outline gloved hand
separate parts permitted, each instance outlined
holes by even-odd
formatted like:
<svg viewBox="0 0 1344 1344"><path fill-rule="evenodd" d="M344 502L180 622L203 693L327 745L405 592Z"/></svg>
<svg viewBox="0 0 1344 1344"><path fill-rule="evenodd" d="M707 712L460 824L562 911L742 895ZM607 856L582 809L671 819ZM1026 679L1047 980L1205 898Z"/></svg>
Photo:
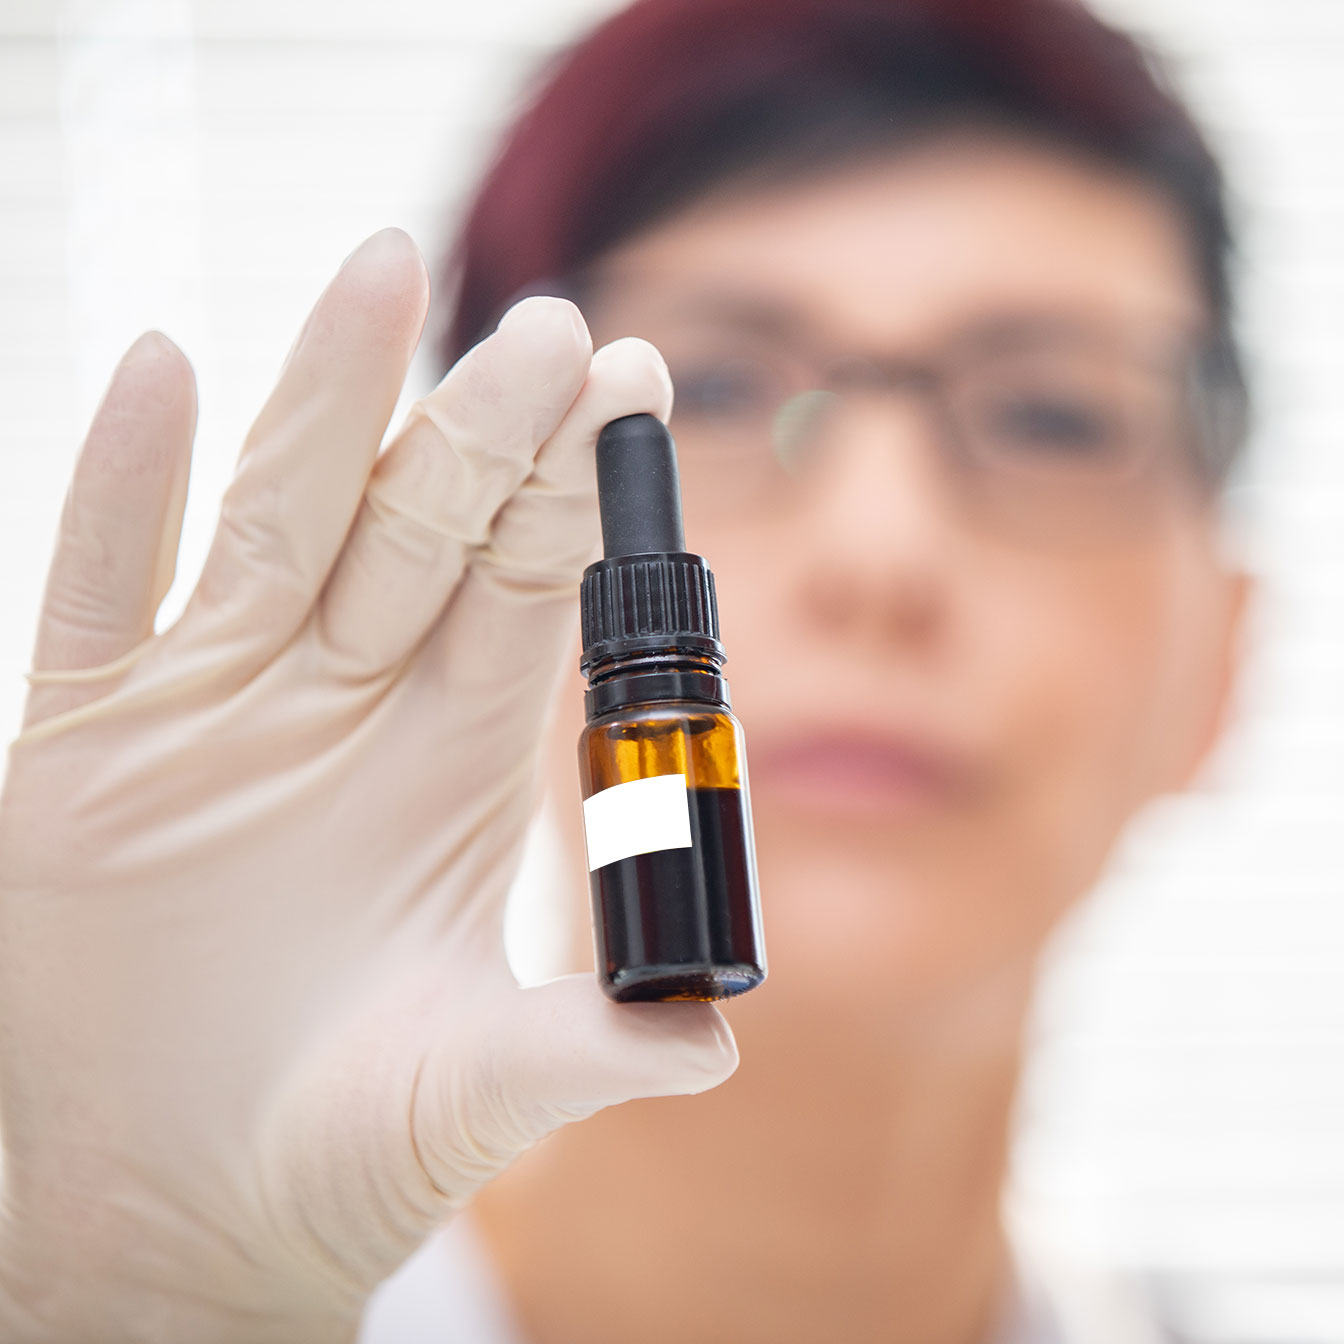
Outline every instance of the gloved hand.
<svg viewBox="0 0 1344 1344"><path fill-rule="evenodd" d="M725 1020L711 1004L612 1004L587 973L520 989L503 956L502 909L539 791L539 742L576 629L578 575L599 548L592 447L604 422L634 412L668 415L671 389L656 350L622 339L594 353L579 310L559 298L525 299L419 403L386 451L377 453L425 319L428 290L424 261L405 234L386 229L352 254L315 307L245 444L200 581L180 621L156 636L151 623L172 575L196 406L190 367L166 337L142 336L119 366L79 459L48 584L24 731L12 747L0 814L0 1094L5 1164L0 1236L0 1335L7 1341L321 1341L353 1337L366 1294L484 1182L547 1132L623 1099L706 1090L732 1073L737 1054Z"/></svg>

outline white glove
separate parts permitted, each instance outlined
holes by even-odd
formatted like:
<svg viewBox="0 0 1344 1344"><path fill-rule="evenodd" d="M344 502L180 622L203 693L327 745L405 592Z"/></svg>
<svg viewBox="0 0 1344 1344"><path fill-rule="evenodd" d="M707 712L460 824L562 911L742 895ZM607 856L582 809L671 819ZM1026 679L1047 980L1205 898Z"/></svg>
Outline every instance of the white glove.
<svg viewBox="0 0 1344 1344"><path fill-rule="evenodd" d="M156 636L152 619L171 579L195 417L194 381L183 355L161 335L142 336L119 366L78 461L48 585L24 732L13 745L0 813L0 1097L5 1159L0 1242L0 1335L7 1341L301 1341L352 1338L368 1292L483 1183L550 1130L625 1099L705 1090L726 1079L738 1062L728 1025L712 1004L612 1004L589 973L522 990L504 960L501 913L539 791L539 743L577 628L577 580L599 548L593 448L600 426L621 414L670 412L667 371L652 346L626 338L596 352L577 308L558 298L525 299L417 405L388 449L376 456L424 322L429 291L423 259L403 232L384 230L352 254L315 307L245 445L201 579L180 621Z"/></svg>

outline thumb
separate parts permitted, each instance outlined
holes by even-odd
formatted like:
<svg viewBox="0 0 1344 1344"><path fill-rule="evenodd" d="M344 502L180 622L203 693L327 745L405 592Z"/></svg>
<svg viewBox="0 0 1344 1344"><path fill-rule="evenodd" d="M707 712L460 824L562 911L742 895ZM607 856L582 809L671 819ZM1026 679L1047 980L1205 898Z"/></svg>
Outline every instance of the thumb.
<svg viewBox="0 0 1344 1344"><path fill-rule="evenodd" d="M591 973L579 973L518 990L496 1010L469 1055L450 1048L429 1060L417 1096L413 1123L419 1154L431 1182L456 1205L548 1133L611 1105L639 1098L700 1093L725 1081L738 1066L738 1051L728 1022L714 1005L700 1002L619 1004L606 998Z"/></svg>

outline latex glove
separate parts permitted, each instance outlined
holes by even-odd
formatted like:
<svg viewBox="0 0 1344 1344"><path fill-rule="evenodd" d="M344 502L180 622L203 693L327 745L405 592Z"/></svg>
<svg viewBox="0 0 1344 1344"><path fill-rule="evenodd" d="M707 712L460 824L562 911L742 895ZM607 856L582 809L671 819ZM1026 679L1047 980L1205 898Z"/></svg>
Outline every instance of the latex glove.
<svg viewBox="0 0 1344 1344"><path fill-rule="evenodd" d="M45 601L25 731L12 746L0 817L0 1065L5 1167L0 1244L0 1334L6 1340L327 1340L354 1336L366 1294L482 1184L548 1131L624 1099L704 1090L731 1074L737 1055L725 1021L712 1004L612 1004L587 973L519 989L502 952L502 909L539 790L539 746L558 679L575 648L578 576L599 548L592 449L601 425L620 414L670 411L666 369L650 345L623 339L595 353L576 307L551 297L524 300L419 403L387 450L374 460L424 322L429 290L423 261L405 234L387 229L352 254L313 311L245 444L198 587L179 622L155 636L151 620L170 580L196 408L190 366L165 337L142 337L118 368L75 470Z"/></svg>

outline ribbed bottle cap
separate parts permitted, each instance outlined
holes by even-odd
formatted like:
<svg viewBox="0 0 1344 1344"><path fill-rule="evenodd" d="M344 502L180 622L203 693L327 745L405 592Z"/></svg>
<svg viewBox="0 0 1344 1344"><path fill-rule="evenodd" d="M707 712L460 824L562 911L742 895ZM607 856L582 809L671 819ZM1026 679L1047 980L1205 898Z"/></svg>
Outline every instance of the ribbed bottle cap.
<svg viewBox="0 0 1344 1344"><path fill-rule="evenodd" d="M725 657L720 638L714 577L702 555L681 551L604 558L587 567L581 579L580 604L583 651L579 669L586 675L594 663L614 655L644 651L681 650L707 655L722 663Z"/></svg>

